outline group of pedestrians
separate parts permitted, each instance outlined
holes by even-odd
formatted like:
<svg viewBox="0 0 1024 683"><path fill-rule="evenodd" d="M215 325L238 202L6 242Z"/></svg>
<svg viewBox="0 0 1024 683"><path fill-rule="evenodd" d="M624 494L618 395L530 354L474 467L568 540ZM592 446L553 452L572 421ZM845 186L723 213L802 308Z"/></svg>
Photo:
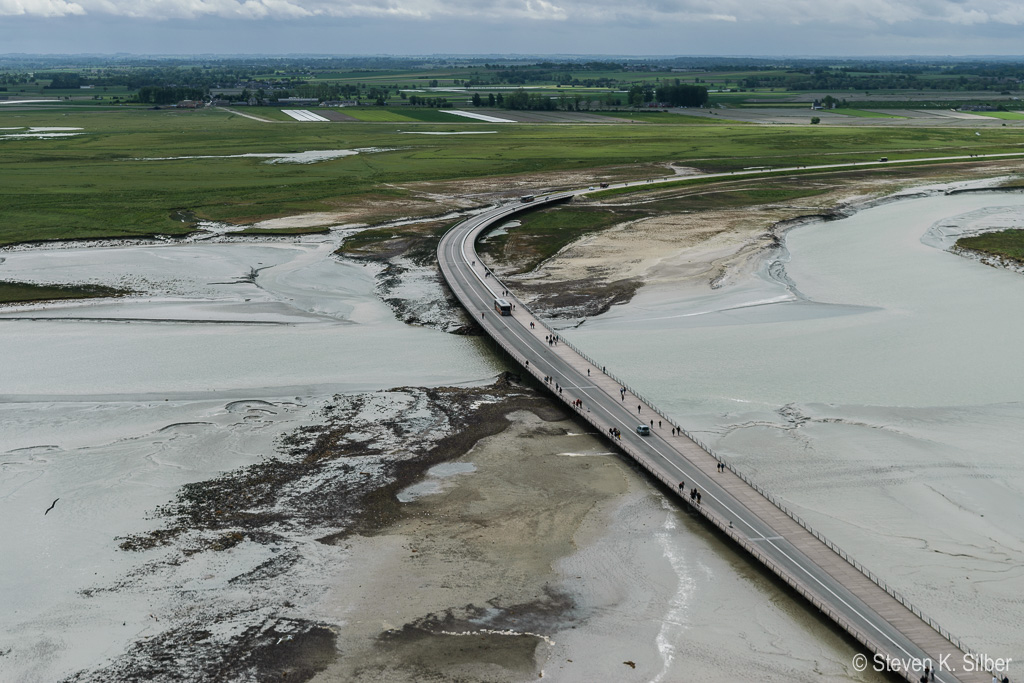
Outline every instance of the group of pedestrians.
<svg viewBox="0 0 1024 683"><path fill-rule="evenodd" d="M701 495L697 488L693 487L690 491L689 496L692 502L698 505L701 503ZM680 481L678 488L681 494L686 492L686 488L685 481Z"/></svg>
<svg viewBox="0 0 1024 683"><path fill-rule="evenodd" d="M618 428L610 427L609 432L612 436L617 438L621 440L621 433L619 429Z"/></svg>
<svg viewBox="0 0 1024 683"><path fill-rule="evenodd" d="M577 399L573 401L572 400L572 405L576 408L580 410L584 409L583 408L583 403L581 399Z"/></svg>
<svg viewBox="0 0 1024 683"><path fill-rule="evenodd" d="M545 335L545 340L550 346L556 346L560 338L556 335Z"/></svg>

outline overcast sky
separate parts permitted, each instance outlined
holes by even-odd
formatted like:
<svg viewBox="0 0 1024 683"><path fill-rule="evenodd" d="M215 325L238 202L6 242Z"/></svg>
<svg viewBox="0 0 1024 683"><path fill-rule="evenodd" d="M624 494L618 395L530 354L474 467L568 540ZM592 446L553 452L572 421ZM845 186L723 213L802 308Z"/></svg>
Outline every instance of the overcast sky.
<svg viewBox="0 0 1024 683"><path fill-rule="evenodd" d="M1018 55L1024 52L1024 0L0 0L0 53L88 53L185 54L208 53L432 54L558 53L563 54L882 56L897 55Z"/></svg>

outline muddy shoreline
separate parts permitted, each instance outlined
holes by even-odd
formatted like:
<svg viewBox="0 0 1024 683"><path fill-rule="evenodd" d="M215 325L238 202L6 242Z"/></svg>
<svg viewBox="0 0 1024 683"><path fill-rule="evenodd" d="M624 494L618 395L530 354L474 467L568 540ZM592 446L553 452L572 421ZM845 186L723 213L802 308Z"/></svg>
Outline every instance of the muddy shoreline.
<svg viewBox="0 0 1024 683"><path fill-rule="evenodd" d="M615 209L616 205L630 211L668 201L676 201L671 212L656 211L654 215L637 220L624 214L623 222L577 239L531 272L518 274L516 264L508 255L488 260L488 264L532 309L551 319L578 320L606 313L613 305L629 302L642 286L658 284L679 285L700 284L714 289L747 272L768 252L779 248L787 230L812 222L837 220L889 202L926 195L963 191L1020 191L996 185L1021 172L1021 164L995 163L984 167L922 172L921 176L902 181L868 176L853 179L825 178L822 194L794 201L708 210L686 210L684 202L688 196L700 196L699 192L654 191L631 201L619 197L594 204Z"/></svg>
<svg viewBox="0 0 1024 683"><path fill-rule="evenodd" d="M417 562L431 557L445 568L456 556L477 564L486 592L433 603L433 608L403 622L359 636L368 653L352 661L350 638L343 623L309 617L312 610L288 599L261 605L257 621L216 605L200 619L176 619L173 614L152 615L163 627L159 635L137 642L105 667L73 674L67 681L143 680L206 680L232 678L311 680L321 671L344 669L345 675L331 674L324 680L376 680L367 662L376 661L389 680L419 680L432 660L431 675L447 677L453 670L485 668L506 671L498 679L515 680L534 668L534 652L545 640L532 632L551 633L572 617L573 599L551 586L555 579L530 560L534 526L553 511L530 505L529 496L549 497L555 480L590 490L611 485L611 490L580 497L565 508L578 523L600 496L620 490L623 464L609 453L601 466L620 473L584 482L577 477L594 466L588 459L550 458L551 442L581 429L559 405L505 374L490 386L466 388L398 388L387 392L336 397L323 408L319 424L297 429L281 439L277 455L214 479L183 486L174 502L153 511L161 527L120 540L121 551L158 555L117 586L98 586L82 591L85 597L108 592L135 593L154 581L169 581L192 562L254 544L272 549L274 557L226 579L230 585L244 590L286 581L303 564L301 545L316 542L350 563L365 555L352 549L378 545L376 539L419 537L407 546ZM402 504L397 494L427 477L432 467L474 454L475 467L484 468L479 445L498 436L504 440L489 456L507 460L506 444L525 442L517 456L533 452L533 462L525 473L509 463L494 463L492 476L516 479L517 493L494 510L466 511L443 499L441 512L431 497ZM552 558L571 551L572 522L549 539ZM484 528L504 541L484 558L472 547ZM371 589L344 597L341 608L373 595L372 610L389 592ZM373 551L366 551L369 574L386 572ZM467 502L495 495L482 481ZM472 646L445 633L476 632ZM229 638L203 623L233 624ZM513 518L517 522L504 534L500 528ZM511 568L526 563L518 574Z"/></svg>

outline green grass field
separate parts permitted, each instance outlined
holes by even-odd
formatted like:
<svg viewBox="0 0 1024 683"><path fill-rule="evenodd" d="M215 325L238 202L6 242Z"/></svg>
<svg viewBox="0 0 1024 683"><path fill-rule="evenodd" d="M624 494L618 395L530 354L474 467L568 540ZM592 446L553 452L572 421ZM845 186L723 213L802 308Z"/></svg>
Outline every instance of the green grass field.
<svg viewBox="0 0 1024 683"><path fill-rule="evenodd" d="M423 122L450 123L466 123L471 121L465 117L446 113L433 109L408 107L399 110L401 114L411 120ZM472 111L471 107L468 111Z"/></svg>
<svg viewBox="0 0 1024 683"><path fill-rule="evenodd" d="M859 109L845 108L837 108L828 111L848 116L866 118L879 118L902 119L906 117L904 117Z"/></svg>
<svg viewBox="0 0 1024 683"><path fill-rule="evenodd" d="M81 136L49 139L0 139L0 244L40 240L187 234L193 227L190 216L245 225L262 219L343 208L370 196L376 204L413 195L402 185L419 181L447 181L671 161L710 171L726 171L761 165L806 165L877 159L879 155L902 158L1021 150L1019 132L1001 128L976 137L971 130L906 128L862 129L815 127L766 127L713 123L685 125L620 124L612 125L503 125L492 135L417 136L403 134L407 121L368 126L360 123L286 125L256 121L222 110L40 110L0 112L0 127L69 126L84 128ZM363 154L312 164L273 164L257 158L218 158L142 161L143 157L207 156L381 147L390 151ZM479 131L479 124L458 122L435 126L422 122L416 130Z"/></svg>
<svg viewBox="0 0 1024 683"><path fill-rule="evenodd" d="M1000 256L1024 263L1024 230L1015 229L987 233L971 237L962 238L957 241L957 246L993 255Z"/></svg>
<svg viewBox="0 0 1024 683"><path fill-rule="evenodd" d="M970 112L970 113L982 116L1005 120L1024 120L1024 112L1012 112L1009 111L1005 112Z"/></svg>
<svg viewBox="0 0 1024 683"><path fill-rule="evenodd" d="M361 121L372 122L410 122L416 119L399 112L386 109L359 107L346 107L341 111L346 115Z"/></svg>

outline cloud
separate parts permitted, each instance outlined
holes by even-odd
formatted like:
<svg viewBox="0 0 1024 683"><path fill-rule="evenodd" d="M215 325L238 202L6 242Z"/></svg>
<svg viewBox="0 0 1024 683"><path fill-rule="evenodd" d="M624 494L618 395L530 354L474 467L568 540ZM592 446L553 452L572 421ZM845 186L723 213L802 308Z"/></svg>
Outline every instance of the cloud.
<svg viewBox="0 0 1024 683"><path fill-rule="evenodd" d="M0 16L20 16L58 17L72 15L83 15L87 12L80 4L63 0L0 0Z"/></svg>
<svg viewBox="0 0 1024 683"><path fill-rule="evenodd" d="M635 0L425 0L0 0L0 16L18 15L44 17L58 17L74 15L113 16L150 20L218 18L255 20L274 19L343 18L502 21L511 20L573 22L592 25L613 22L643 23L714 24L737 24L775 26L795 26L818 24L865 28L907 25L917 22L936 22L953 26L1001 25L1014 26L1024 24L1024 8L1018 0L919 0Z"/></svg>

